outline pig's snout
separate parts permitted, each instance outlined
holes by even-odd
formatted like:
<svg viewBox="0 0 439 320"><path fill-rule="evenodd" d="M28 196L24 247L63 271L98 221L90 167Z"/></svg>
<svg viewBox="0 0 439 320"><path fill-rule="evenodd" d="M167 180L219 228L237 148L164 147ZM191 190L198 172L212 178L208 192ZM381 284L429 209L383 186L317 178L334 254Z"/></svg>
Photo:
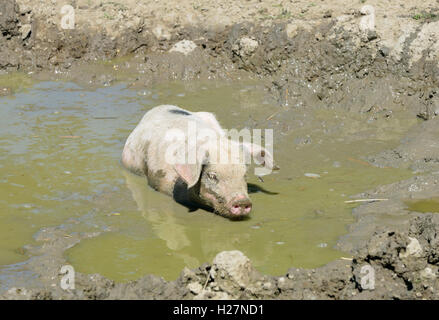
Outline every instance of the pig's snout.
<svg viewBox="0 0 439 320"><path fill-rule="evenodd" d="M252 203L250 201L247 197L242 195L242 196L235 197L231 202L229 210L232 215L235 216L241 216L248 215L251 211L252 207Z"/></svg>

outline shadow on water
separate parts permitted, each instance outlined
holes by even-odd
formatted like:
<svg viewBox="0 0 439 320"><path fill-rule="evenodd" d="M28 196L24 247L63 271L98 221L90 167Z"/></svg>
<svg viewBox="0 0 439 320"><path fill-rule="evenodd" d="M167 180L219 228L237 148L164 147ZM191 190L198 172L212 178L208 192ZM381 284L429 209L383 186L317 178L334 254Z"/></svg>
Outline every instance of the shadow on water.
<svg viewBox="0 0 439 320"><path fill-rule="evenodd" d="M269 191L258 185L253 183L248 183L247 185L248 189L248 193L250 194L259 193L263 193L269 195L277 195L280 193L276 192Z"/></svg>

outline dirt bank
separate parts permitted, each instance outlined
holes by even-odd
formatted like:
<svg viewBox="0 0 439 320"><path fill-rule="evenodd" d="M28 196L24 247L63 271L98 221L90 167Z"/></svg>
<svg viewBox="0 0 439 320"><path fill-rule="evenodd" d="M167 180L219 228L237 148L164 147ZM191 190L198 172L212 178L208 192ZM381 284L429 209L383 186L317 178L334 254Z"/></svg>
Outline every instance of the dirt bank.
<svg viewBox="0 0 439 320"><path fill-rule="evenodd" d="M291 269L283 278L261 275L254 271L249 261L238 253L220 255L212 264L206 264L195 270L184 270L178 281L170 282L151 275L122 285L97 275L77 275L76 290L69 292L59 288L59 265L65 263L63 252L84 238L96 235L86 234L65 238L61 227L41 230L37 238L41 245L29 249L28 270L18 276L11 270L11 283L24 289L11 289L0 298L56 299L61 298L95 299L116 298L180 298L184 299L203 298L356 299L439 299L438 267L439 263L439 223L437 215L410 212L404 204L405 200L431 197L438 194L437 174L439 159L436 116L439 112L439 1L395 1L384 3L380 1L315 1L219 1L180 1L173 3L158 1L71 1L75 14L75 29L62 29L62 3L51 1L5 0L0 5L0 73L19 71L30 73L37 79L67 79L93 86L105 86L121 80L130 82L133 87L143 88L151 83L171 80L260 78L265 80L272 95L282 107L270 120L269 126L290 127L289 109L329 108L370 115L368 121L391 119L395 113L408 111L422 123L410 130L399 146L366 159L376 166L408 167L419 174L411 179L365 192L357 197L389 198L385 201L361 205L353 211L357 221L340 240L338 246L353 255L353 260L340 260L314 270ZM362 290L361 267L371 265L375 273L375 290ZM14 87L2 83L0 94L13 95ZM113 71L101 72L100 65L102 58L113 66ZM372 27L368 15L364 5L372 5L375 19ZM229 262L235 262L242 268L234 269Z"/></svg>
<svg viewBox="0 0 439 320"><path fill-rule="evenodd" d="M19 70L53 78L67 78L91 85L107 85L122 79L132 81L133 85L144 86L156 81L175 79L239 79L245 77L266 78L273 93L281 104L292 107L307 107L299 102L306 99L309 104L324 107L351 109L370 114L371 118L388 117L395 111L407 109L423 119L433 118L439 107L439 98L437 93L439 48L437 39L439 4L435 1L393 1L387 4L377 1L369 1L362 3L338 1L310 3L306 1L244 1L238 2L220 1L213 4L206 1L180 1L176 4L156 1L126 1L122 2L81 0L71 2L75 19L74 29L67 29L61 11L63 3L47 1L6 0L2 2L0 24L0 68L3 72ZM97 71L89 72L88 65L97 61L117 58L125 57L114 61L114 74L101 74ZM371 94L369 84L381 89ZM3 92L11 89L4 85ZM373 9L362 8L367 4Z"/></svg>

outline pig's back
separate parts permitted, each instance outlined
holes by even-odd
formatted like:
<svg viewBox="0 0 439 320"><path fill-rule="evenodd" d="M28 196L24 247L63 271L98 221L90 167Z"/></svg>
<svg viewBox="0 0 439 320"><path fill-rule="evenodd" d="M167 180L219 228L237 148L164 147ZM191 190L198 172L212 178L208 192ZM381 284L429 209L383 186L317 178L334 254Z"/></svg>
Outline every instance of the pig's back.
<svg viewBox="0 0 439 320"><path fill-rule="evenodd" d="M175 129L181 130L186 134L189 121L195 121L198 128L208 128L210 125L196 114L173 105L160 105L148 111L143 117L139 123L129 136L125 145L122 156L122 164L131 171L137 174L151 176L158 172L162 175L166 173L168 181L176 179L176 173L172 168L165 160L166 150L170 143L164 139L168 130Z"/></svg>

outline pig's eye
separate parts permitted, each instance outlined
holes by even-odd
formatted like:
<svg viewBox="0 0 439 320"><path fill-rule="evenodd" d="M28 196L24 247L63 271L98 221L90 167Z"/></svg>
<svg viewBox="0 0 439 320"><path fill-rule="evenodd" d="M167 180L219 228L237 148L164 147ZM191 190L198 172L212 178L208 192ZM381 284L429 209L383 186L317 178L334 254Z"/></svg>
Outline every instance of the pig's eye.
<svg viewBox="0 0 439 320"><path fill-rule="evenodd" d="M208 174L207 172L207 177L211 180L215 182L218 182L218 179L216 174L211 172L209 172Z"/></svg>

